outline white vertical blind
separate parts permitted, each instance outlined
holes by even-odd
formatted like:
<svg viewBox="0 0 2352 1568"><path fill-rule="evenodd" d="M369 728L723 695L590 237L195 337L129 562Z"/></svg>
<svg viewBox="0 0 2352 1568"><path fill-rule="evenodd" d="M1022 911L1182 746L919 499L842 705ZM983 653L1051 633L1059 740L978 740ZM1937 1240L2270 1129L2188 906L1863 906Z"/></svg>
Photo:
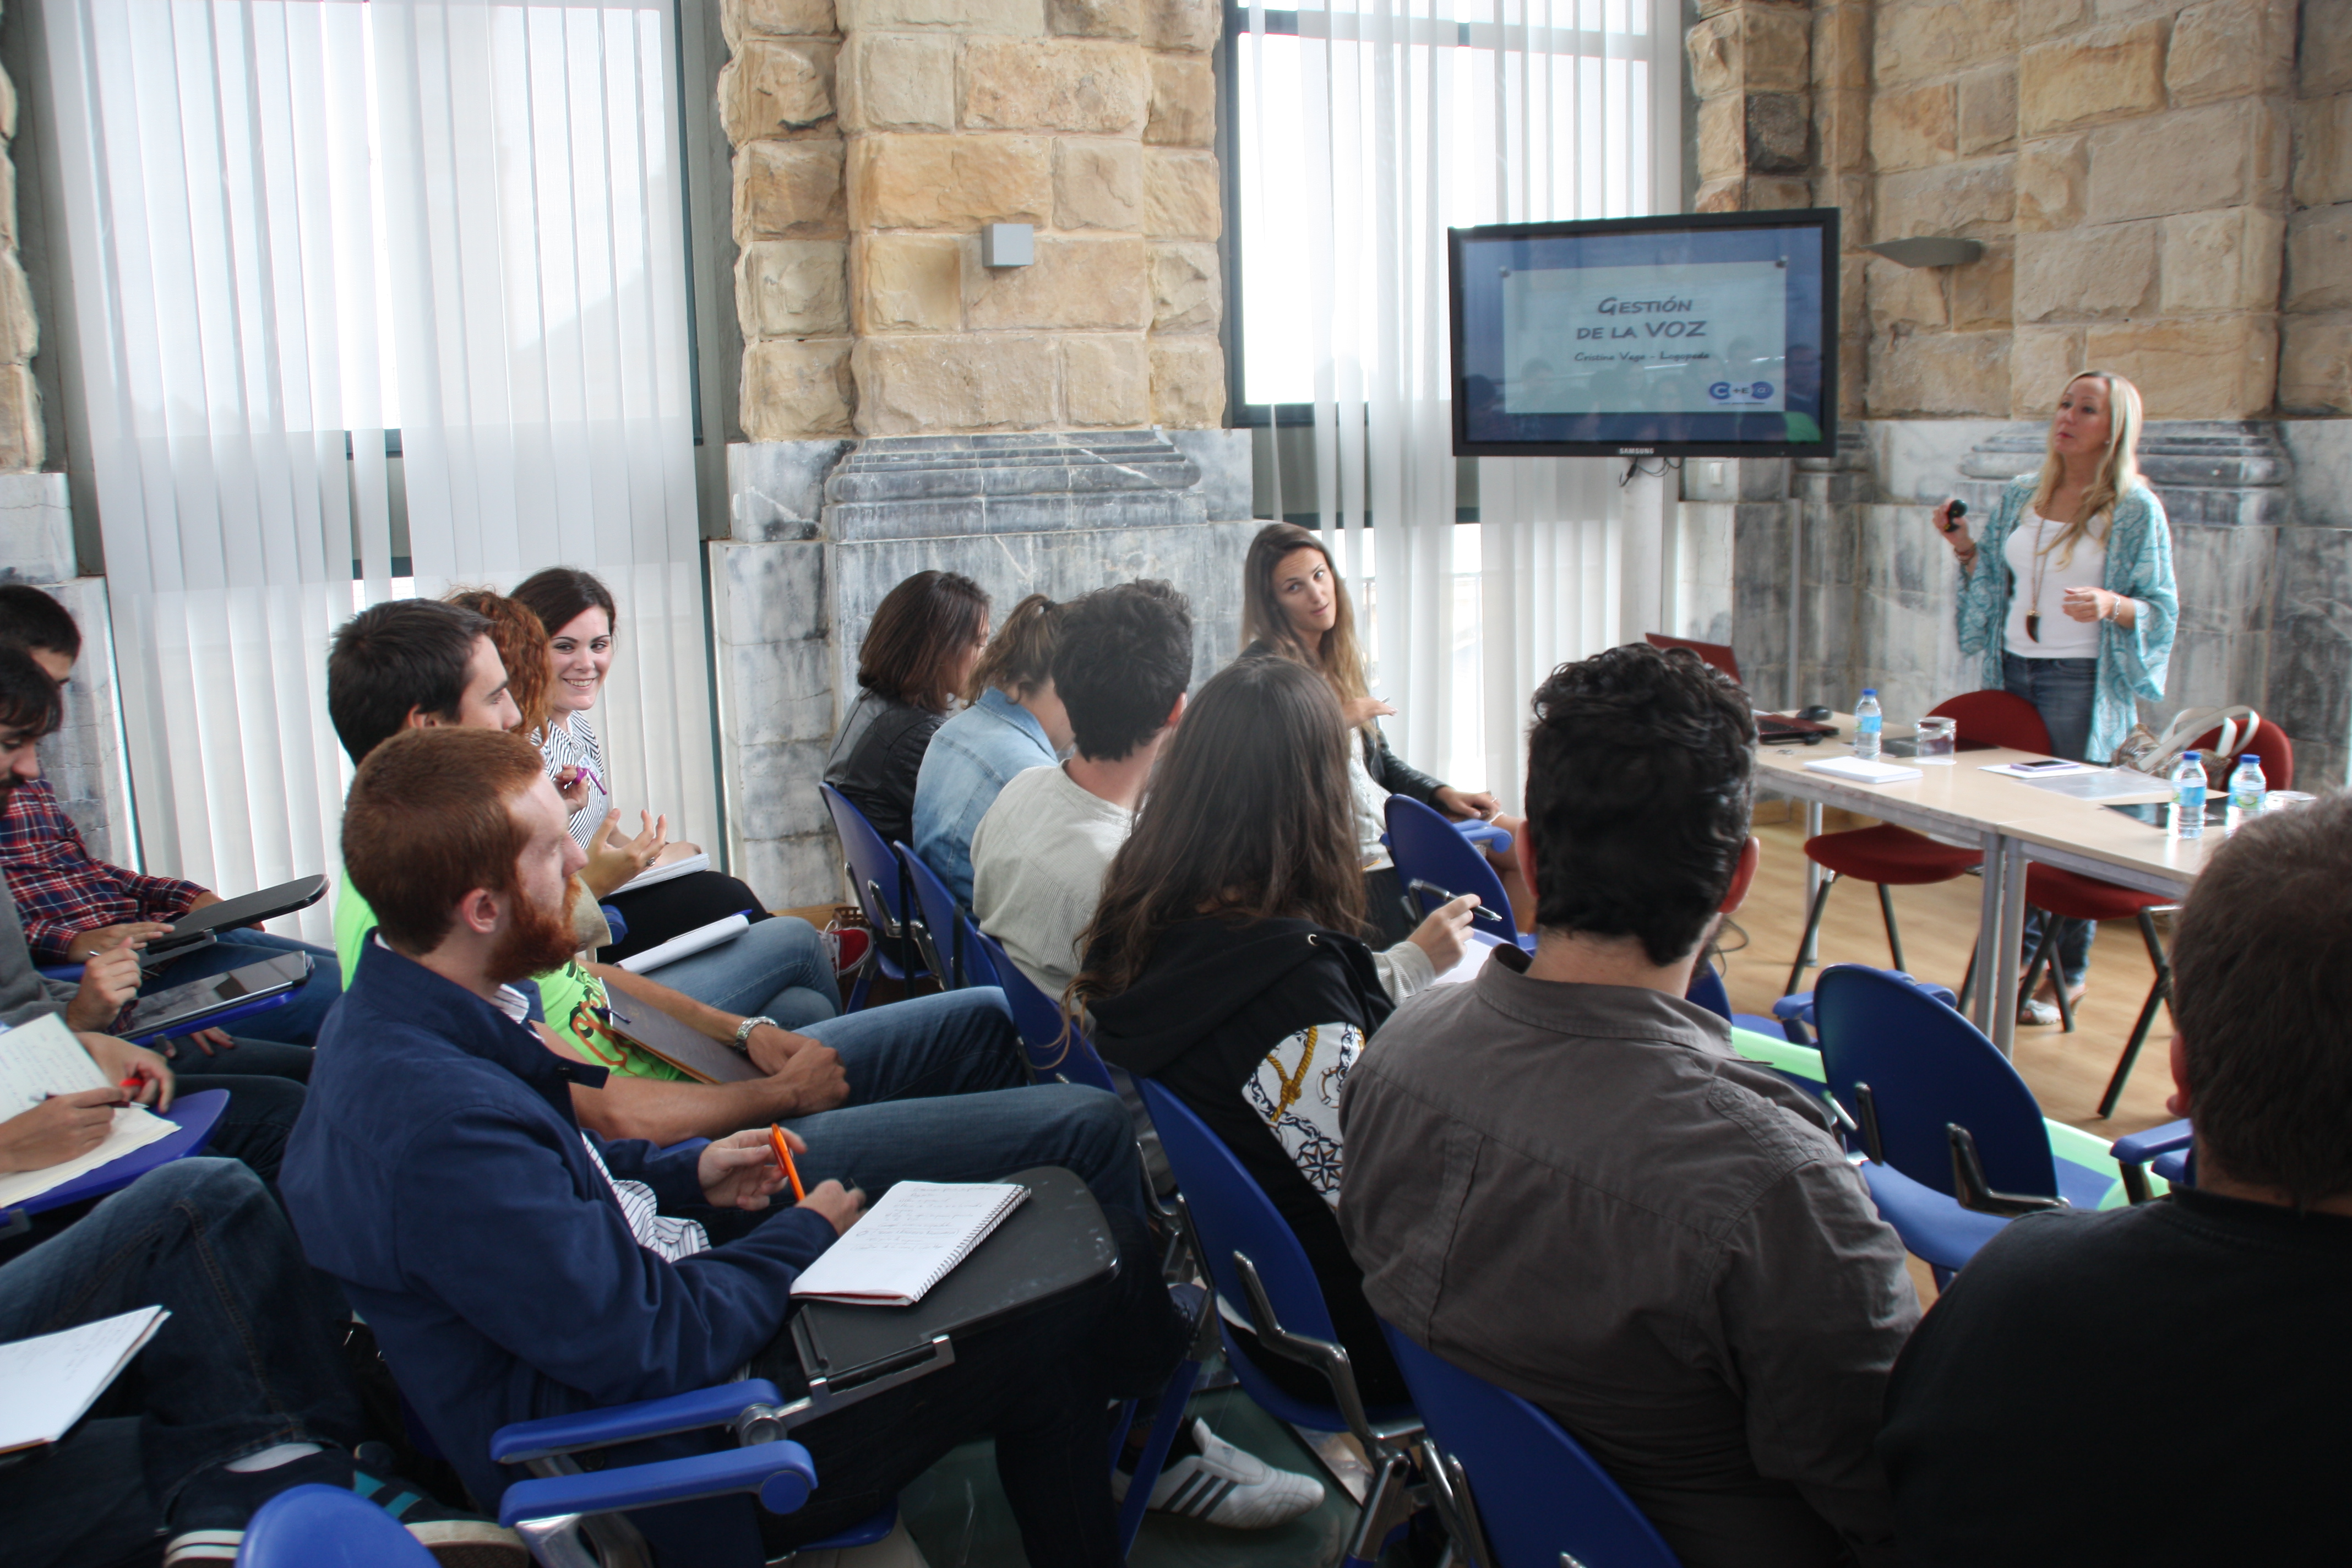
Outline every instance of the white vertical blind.
<svg viewBox="0 0 2352 1568"><path fill-rule="evenodd" d="M144 864L234 891L331 867L347 768L325 716L324 655L329 633L362 604L569 563L601 572L623 601L625 626L605 730L623 803L636 795L710 840L717 837L694 507L671 38L667 5L426 3L415 0L51 0L44 20L65 192L71 293ZM398 537L385 433L396 430L405 478L407 540Z"/></svg>
<svg viewBox="0 0 2352 1568"><path fill-rule="evenodd" d="M1528 692L1548 669L1643 629L1627 624L1622 465L1596 460L1481 459L1477 529L1458 528L1446 336L1446 228L1483 224L1637 215L1679 205L1680 13L1663 0L1331 0L1289 12L1255 5L1235 14L1244 401L1313 405L1314 474L1277 476L1278 488L1314 496L1321 526L1370 615L1378 687L1401 710L1387 727L1407 759L1517 803Z"/></svg>

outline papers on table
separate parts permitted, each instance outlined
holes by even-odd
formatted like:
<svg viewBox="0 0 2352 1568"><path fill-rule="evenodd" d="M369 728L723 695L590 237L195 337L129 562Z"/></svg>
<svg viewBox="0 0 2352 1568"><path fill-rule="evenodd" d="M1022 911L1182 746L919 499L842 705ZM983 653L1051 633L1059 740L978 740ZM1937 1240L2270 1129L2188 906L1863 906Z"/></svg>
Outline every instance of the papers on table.
<svg viewBox="0 0 2352 1568"><path fill-rule="evenodd" d="M1473 931L1465 942L1464 956L1455 965L1434 976L1433 984L1465 984L1474 980L1486 964L1499 941Z"/></svg>
<svg viewBox="0 0 2352 1568"><path fill-rule="evenodd" d="M1919 768L1849 756L1833 756L1805 762L1804 769L1851 782L1874 785L1881 785L1921 778L1923 774Z"/></svg>
<svg viewBox="0 0 2352 1568"><path fill-rule="evenodd" d="M698 851L651 867L614 890L614 895L630 893L693 873L709 869L710 863L707 851Z"/></svg>
<svg viewBox="0 0 2352 1568"><path fill-rule="evenodd" d="M2052 777L2085 772L2085 764L2070 762L2055 762L2053 765L2010 763L1982 765L1980 771L2015 778L2029 782L2037 782Z"/></svg>
<svg viewBox="0 0 2352 1568"><path fill-rule="evenodd" d="M0 1345L0 1389L6 1389L5 1401L0 1401L0 1454L58 1441L134 1357L170 1314L163 1307L147 1307L53 1333Z"/></svg>
<svg viewBox="0 0 2352 1568"><path fill-rule="evenodd" d="M748 930L749 921L745 914L738 913L682 933L667 942L622 960L618 967L634 973L646 973L730 941Z"/></svg>
<svg viewBox="0 0 2352 1568"><path fill-rule="evenodd" d="M2127 797L2161 798L2171 794L2168 782L2129 768L2078 769L2065 773L2023 777L2021 781L2043 790L2072 798L2094 801Z"/></svg>
<svg viewBox="0 0 2352 1568"><path fill-rule="evenodd" d="M47 1098L110 1087L104 1073L58 1017L51 1014L0 1034L0 1122L32 1110ZM174 1124L138 1106L117 1108L110 1134L97 1148L78 1158L38 1170L0 1175L0 1208L21 1204L110 1162L173 1133Z"/></svg>
<svg viewBox="0 0 2352 1568"><path fill-rule="evenodd" d="M918 1302L974 1249L1030 1193L1018 1184L940 1184L902 1180L794 1281L793 1297L856 1304L907 1306Z"/></svg>

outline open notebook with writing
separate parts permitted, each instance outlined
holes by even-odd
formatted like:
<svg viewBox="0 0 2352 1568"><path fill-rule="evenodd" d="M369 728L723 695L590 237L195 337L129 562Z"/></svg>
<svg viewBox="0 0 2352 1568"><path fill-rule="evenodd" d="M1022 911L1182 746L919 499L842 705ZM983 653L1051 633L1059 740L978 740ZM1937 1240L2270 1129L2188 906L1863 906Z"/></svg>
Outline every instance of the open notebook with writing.
<svg viewBox="0 0 2352 1568"><path fill-rule="evenodd" d="M902 1180L794 1281L791 1294L796 1298L858 1304L905 1306L915 1304L969 1256L1030 1194L1028 1187L1014 1184L939 1184Z"/></svg>

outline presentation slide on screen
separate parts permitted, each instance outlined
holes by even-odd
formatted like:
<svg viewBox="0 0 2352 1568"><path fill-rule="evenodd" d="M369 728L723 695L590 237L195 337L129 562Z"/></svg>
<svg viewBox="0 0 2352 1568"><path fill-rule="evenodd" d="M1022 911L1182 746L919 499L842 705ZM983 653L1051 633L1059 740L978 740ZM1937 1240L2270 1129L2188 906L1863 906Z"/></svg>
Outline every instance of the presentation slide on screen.
<svg viewBox="0 0 2352 1568"><path fill-rule="evenodd" d="M1784 411L1790 271L1777 259L1684 265L1511 269L1500 279L1504 344L1509 345L1500 396L1507 415L1773 413Z"/></svg>

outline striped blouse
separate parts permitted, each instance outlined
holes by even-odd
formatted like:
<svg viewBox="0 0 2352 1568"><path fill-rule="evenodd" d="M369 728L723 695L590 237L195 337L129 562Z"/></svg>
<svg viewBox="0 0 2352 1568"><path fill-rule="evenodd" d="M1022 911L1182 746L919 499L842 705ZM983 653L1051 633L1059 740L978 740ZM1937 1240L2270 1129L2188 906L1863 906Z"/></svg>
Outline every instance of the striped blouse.
<svg viewBox="0 0 2352 1568"><path fill-rule="evenodd" d="M537 742L551 781L567 766L585 769L591 790L584 805L572 816L570 828L572 837L585 847L611 808L606 769L597 735L584 712L571 715L568 725L553 717L533 739Z"/></svg>

